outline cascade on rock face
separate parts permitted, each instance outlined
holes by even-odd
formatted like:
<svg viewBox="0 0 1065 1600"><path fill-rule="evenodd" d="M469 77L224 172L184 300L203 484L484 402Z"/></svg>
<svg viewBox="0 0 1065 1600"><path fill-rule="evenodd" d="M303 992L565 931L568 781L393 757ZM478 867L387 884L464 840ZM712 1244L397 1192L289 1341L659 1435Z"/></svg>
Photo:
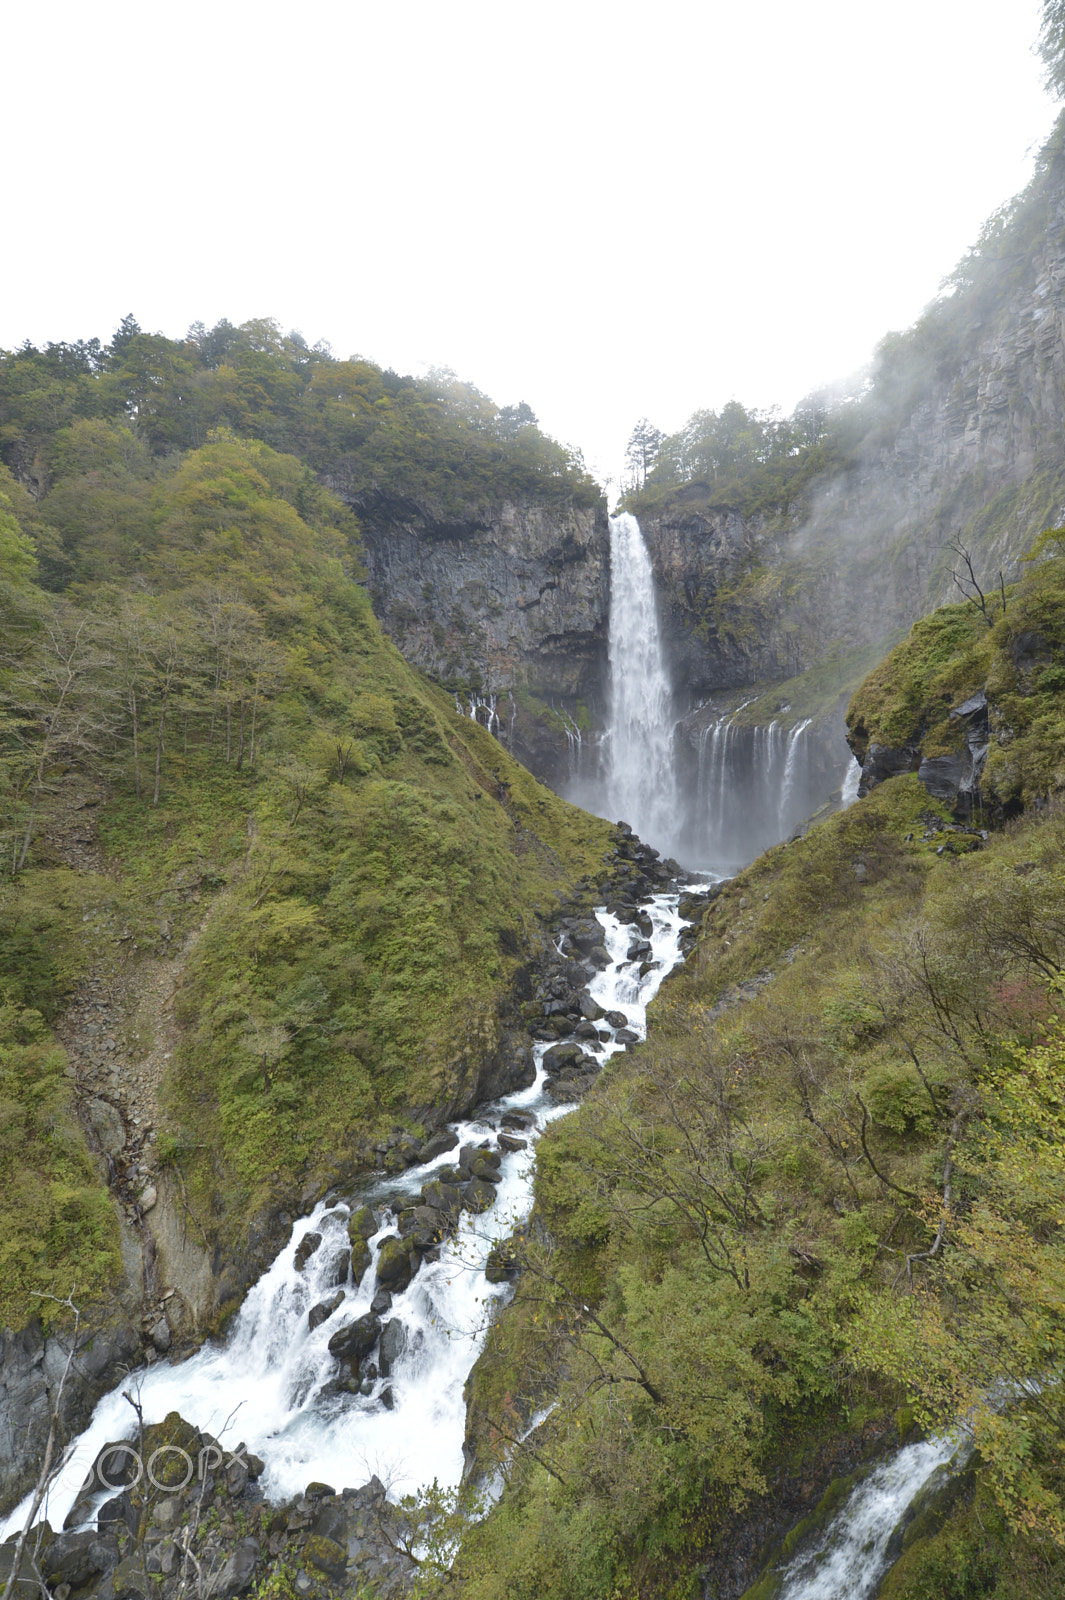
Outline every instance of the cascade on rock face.
<svg viewBox="0 0 1065 1600"><path fill-rule="evenodd" d="M904 1447L879 1465L851 1491L841 1508L822 1532L807 1539L783 1572L780 1586L775 1592L780 1600L867 1600L898 1553L898 1536L914 1501L937 1472L947 1472L967 1459L969 1447L948 1436L941 1436Z"/></svg>
<svg viewBox="0 0 1065 1600"><path fill-rule="evenodd" d="M672 697L657 620L651 561L636 517L624 513L610 520L610 566L611 572L609 650L611 704L607 738L608 800L614 816L628 822L640 836L652 841L665 853L672 853L677 838L678 800L673 742Z"/></svg>

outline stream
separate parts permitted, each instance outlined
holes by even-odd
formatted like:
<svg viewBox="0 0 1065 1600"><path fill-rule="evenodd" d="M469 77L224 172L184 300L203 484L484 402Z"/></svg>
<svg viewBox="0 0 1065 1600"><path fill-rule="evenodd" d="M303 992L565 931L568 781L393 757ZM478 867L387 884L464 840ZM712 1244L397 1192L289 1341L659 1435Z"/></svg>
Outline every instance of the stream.
<svg viewBox="0 0 1065 1600"><path fill-rule="evenodd" d="M353 1208L370 1203L379 1225L369 1244L375 1259L382 1239L395 1233L396 1217L456 1151L374 1184L356 1197L329 1195L295 1224L288 1242L248 1294L225 1341L211 1341L182 1363L161 1360L134 1373L101 1399L53 1485L40 1515L61 1528L103 1445L135 1436L136 1418L123 1389L139 1398L147 1425L175 1410L230 1448L240 1440L266 1464L260 1483L269 1501L298 1496L312 1478L355 1488L376 1473L394 1499L436 1479L443 1487L457 1484L463 1471L464 1385L483 1345L493 1313L511 1288L489 1282L484 1271L489 1250L528 1217L532 1205L535 1141L551 1121L577 1108L548 1097L543 1059L549 1044L535 1044L536 1079L530 1087L481 1108L476 1118L451 1124L461 1145L491 1142L504 1113L528 1113L527 1149L503 1154L495 1202L478 1217L463 1211L456 1234L441 1245L438 1261L427 1261L385 1314L401 1322L406 1346L367 1396L337 1386L340 1363L327 1346L339 1329L367 1312L378 1286L372 1265L357 1288L346 1266L341 1305L313 1331L308 1324L308 1310L338 1293L338 1258L350 1248L346 1224ZM605 1011L621 1012L641 1040L646 1034L646 1009L667 973L681 962L679 894L660 894L645 903L653 925L650 951L627 959L635 928L601 909L597 913L611 964L589 981L588 991ZM626 1047L606 1022L598 1046L582 1041L601 1064ZM300 1271L294 1261L301 1241L312 1232L323 1240ZM1 1539L23 1525L28 1498L0 1530ZM641 978L641 962L654 963Z"/></svg>

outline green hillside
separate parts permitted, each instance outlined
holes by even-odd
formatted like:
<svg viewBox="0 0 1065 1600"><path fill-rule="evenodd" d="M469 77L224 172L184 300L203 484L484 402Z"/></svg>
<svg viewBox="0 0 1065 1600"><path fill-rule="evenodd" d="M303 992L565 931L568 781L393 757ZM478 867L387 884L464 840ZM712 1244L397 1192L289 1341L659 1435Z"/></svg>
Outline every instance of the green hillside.
<svg viewBox="0 0 1065 1600"><path fill-rule="evenodd" d="M475 1097L478 1081L507 1056L506 1014L520 1000L524 959L536 940L535 912L600 865L608 830L541 787L490 736L411 670L376 625L360 576L356 522L297 458L223 428L199 449L151 457L141 429L97 418L76 420L52 437L50 489L34 500L8 474L0 507L0 841L0 983L5 1107L0 1322L19 1326L34 1309L32 1290L103 1290L118 1273L116 1227L72 1113L73 1085L48 1027L94 961L131 965L188 950L175 1003L182 1045L167 1069L156 1155L179 1174L199 1228L236 1237L258 1207L329 1171L370 1160L374 1137ZM79 868L63 845L87 785L104 797L95 817L101 860Z"/></svg>
<svg viewBox="0 0 1065 1600"><path fill-rule="evenodd" d="M772 849L724 888L707 914L697 951L656 1002L648 1042L601 1079L580 1112L551 1128L539 1147L537 1206L523 1280L473 1378L472 1427L481 1461L508 1458L508 1487L497 1510L468 1534L459 1566L463 1596L693 1596L734 1578L740 1550L751 1574L828 1484L918 1426L935 1431L969 1415L978 1455L953 1495L914 1525L905 1555L882 1592L900 1597L1061 1595L1064 1581L1065 1139L1062 971L1065 960L1065 825L1059 680L1065 661L1065 559L1050 536L1002 615L952 607L921 622L855 695L851 724L934 753L953 737L946 709L982 687L995 708L989 791L1014 818L984 835L932 800L914 773L894 778L794 842ZM513 1445L526 1419L555 1402L527 1450ZM1039 626L1037 669L1017 669Z"/></svg>

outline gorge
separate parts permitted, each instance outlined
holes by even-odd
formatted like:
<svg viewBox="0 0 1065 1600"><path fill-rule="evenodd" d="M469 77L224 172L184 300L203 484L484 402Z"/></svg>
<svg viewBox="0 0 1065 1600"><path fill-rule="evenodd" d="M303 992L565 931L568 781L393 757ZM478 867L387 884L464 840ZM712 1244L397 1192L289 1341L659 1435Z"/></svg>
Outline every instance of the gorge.
<svg viewBox="0 0 1065 1600"><path fill-rule="evenodd" d="M112 342L0 352L0 1266L0 1575L23 1600L283 1600L416 1592L461 1600L741 1600L1058 1598L1065 1507L1062 1309L1065 636L1065 158L1058 130L1033 180L914 329L887 341L865 386L784 419L726 406L667 439L612 515L581 463L527 420L446 375L418 379L307 347L261 322L168 339L124 325ZM82 1481L107 1443L147 1451L246 1451L183 1487ZM63 1459L23 1567L13 1545L54 1422Z"/></svg>

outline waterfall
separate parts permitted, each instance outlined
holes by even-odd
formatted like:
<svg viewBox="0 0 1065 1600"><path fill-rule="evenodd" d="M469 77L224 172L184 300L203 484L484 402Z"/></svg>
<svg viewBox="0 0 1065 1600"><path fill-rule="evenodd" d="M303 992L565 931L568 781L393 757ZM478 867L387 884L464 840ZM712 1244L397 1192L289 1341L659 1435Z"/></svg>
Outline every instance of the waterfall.
<svg viewBox="0 0 1065 1600"><path fill-rule="evenodd" d="M99 1401L87 1430L76 1441L41 1511L57 1529L62 1526L103 1444L133 1437L137 1422L122 1390L138 1395L148 1424L175 1410L219 1438L228 1418L233 1418L222 1445L241 1440L266 1463L261 1486L272 1502L298 1495L312 1478L355 1487L377 1472L395 1497L432 1481L455 1486L462 1476L465 1421L464 1385L483 1345L491 1316L510 1289L490 1282L484 1273L489 1250L531 1213L536 1140L550 1121L575 1109L546 1093L545 1043L534 1045L535 1082L452 1127L460 1144L487 1145L507 1111L521 1111L526 1149L502 1154L494 1203L478 1217L463 1211L456 1236L442 1243L438 1261L427 1259L405 1290L395 1294L385 1316L402 1324L390 1372L353 1393L328 1345L331 1335L368 1311L378 1287L374 1264L356 1287L347 1264L349 1215L362 1202L373 1205L378 1226L368 1244L374 1259L402 1209L415 1204L424 1185L456 1156L451 1150L394 1178L383 1178L359 1197L328 1196L295 1225L279 1255L249 1292L226 1340L209 1342L184 1362L160 1361L128 1376ZM641 975L645 955L628 958L632 928L601 908L597 913L610 964L588 981L588 992L606 1011L620 1012L639 1039L646 1035L646 1008L668 971L681 962L679 894L657 894L645 905L652 921L650 968ZM581 1041L601 1065L626 1046L614 1037L620 1029L601 1021L598 1046ZM340 1294L340 1302L317 1328L309 1327L308 1311ZM27 1500L0 1527L0 1541L22 1526L29 1505ZM301 1241L313 1232L322 1240L301 1269L295 1259Z"/></svg>
<svg viewBox="0 0 1065 1600"><path fill-rule="evenodd" d="M852 1490L842 1507L820 1534L811 1539L784 1571L777 1600L866 1600L874 1591L892 1560L892 1537L911 1504L936 1471L946 1467L953 1457L968 1453L964 1445L959 1453L958 1440L945 1436L904 1447L879 1466Z"/></svg>
<svg viewBox="0 0 1065 1600"><path fill-rule="evenodd" d="M678 825L678 800L674 760L671 695L656 614L651 561L637 519L628 513L610 519L610 571L611 577L609 647L611 705L608 732L609 768L608 801L616 818L624 818L638 834L664 850L674 849Z"/></svg>
<svg viewBox="0 0 1065 1600"><path fill-rule="evenodd" d="M792 808L792 799L795 782L796 757L802 737L813 720L808 718L794 726L788 737L783 779L781 785L778 812L778 821L781 837L785 836L788 829Z"/></svg>
<svg viewBox="0 0 1065 1600"><path fill-rule="evenodd" d="M464 708L457 692L454 696L456 709L458 713L478 722L499 739L501 732L501 724L497 708L497 696L492 692L488 696L472 695L468 696L468 705Z"/></svg>

